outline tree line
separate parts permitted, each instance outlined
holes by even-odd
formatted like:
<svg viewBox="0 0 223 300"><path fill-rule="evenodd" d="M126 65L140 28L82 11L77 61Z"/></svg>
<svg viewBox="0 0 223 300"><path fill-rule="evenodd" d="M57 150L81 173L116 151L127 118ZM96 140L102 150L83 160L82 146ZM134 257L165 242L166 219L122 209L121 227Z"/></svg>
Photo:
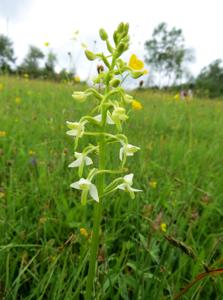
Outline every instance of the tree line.
<svg viewBox="0 0 223 300"><path fill-rule="evenodd" d="M70 70L62 69L58 74L55 70L56 65L57 61L57 55L51 50L49 50L46 55L40 48L32 45L29 46L28 51L25 57L20 65L16 65L16 59L12 41L8 37L4 35L0 35L0 74L15 74L26 77L33 78L38 78L56 80L64 80L73 78L75 75L75 70Z"/></svg>
<svg viewBox="0 0 223 300"><path fill-rule="evenodd" d="M186 48L182 30L175 27L169 29L167 24L163 22L154 28L151 38L145 42L145 61L149 67L150 72L146 85L155 88L170 88L174 89L191 88L195 90L198 95L210 97L218 97L223 95L223 68L221 59L217 59L202 69L196 78L190 73L189 64L195 61L194 51L190 48ZM18 74L22 76L26 74L31 78L44 78L58 80L62 80L74 77L75 70L67 72L64 68L60 73L56 73L55 68L57 61L57 57L55 53L49 50L46 55L37 46L30 46L26 55L23 61L20 65L16 66L16 60L12 42L6 35L0 35L0 73Z"/></svg>

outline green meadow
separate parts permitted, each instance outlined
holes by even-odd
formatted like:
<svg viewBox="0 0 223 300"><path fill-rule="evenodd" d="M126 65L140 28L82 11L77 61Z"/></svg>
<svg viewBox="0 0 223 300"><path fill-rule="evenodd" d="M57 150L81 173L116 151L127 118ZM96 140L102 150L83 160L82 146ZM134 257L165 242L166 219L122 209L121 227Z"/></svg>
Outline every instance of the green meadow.
<svg viewBox="0 0 223 300"><path fill-rule="evenodd" d="M143 90L130 92L143 105L143 109L129 111L130 117L124 127L130 143L141 148L127 163L128 173L134 172L134 187L144 190L133 199L126 193L119 191L103 200L103 214L100 237L100 245L97 260L98 264L92 299L120 300L199 299L205 300L214 299L221 300L223 296L223 278L221 274L223 265L223 166L223 101L196 99L189 101L176 100L172 94ZM93 200L89 200L86 206L80 204L80 192L70 188L70 184L79 179L76 170L67 167L73 160L73 143L71 138L66 135L66 121L77 121L85 112L94 107L94 102L78 104L71 97L73 91L83 89L82 85L73 85L6 77L0 77L1 88L0 93L0 299L11 300L78 300L84 299L88 265L89 247L91 241ZM117 149L111 147L106 158L107 164L115 164L117 160ZM184 287L189 289L180 297L179 293ZM191 287L187 286L196 278L196 282Z"/></svg>

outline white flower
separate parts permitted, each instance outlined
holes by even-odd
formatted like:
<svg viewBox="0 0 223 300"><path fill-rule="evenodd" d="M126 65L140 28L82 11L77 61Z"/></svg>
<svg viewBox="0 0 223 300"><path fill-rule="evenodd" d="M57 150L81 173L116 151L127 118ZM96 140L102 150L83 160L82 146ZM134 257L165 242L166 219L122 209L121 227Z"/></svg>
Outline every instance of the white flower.
<svg viewBox="0 0 223 300"><path fill-rule="evenodd" d="M138 152L136 151L140 150L140 148L136 146L129 144L124 144L123 147L120 148L119 157L122 162L123 158L123 154L125 156L133 156L135 152Z"/></svg>
<svg viewBox="0 0 223 300"><path fill-rule="evenodd" d="M88 192L89 191L91 197L97 202L99 202L99 198L97 188L94 184L92 184L90 180L82 178L79 181L75 182L70 185L71 187L76 189Z"/></svg>
<svg viewBox="0 0 223 300"><path fill-rule="evenodd" d="M68 167L72 168L79 167L84 164L89 165L93 164L93 162L90 157L87 156L82 153L76 152L74 154L77 159L70 164L69 165Z"/></svg>
<svg viewBox="0 0 223 300"><path fill-rule="evenodd" d="M120 121L124 121L128 119L128 115L127 117L125 108L117 106L116 106L113 111L111 117L112 119L115 123Z"/></svg>
<svg viewBox="0 0 223 300"><path fill-rule="evenodd" d="M143 190L136 189L131 187L133 183L133 178L134 174L130 173L132 174L125 175L123 178L123 183L117 186L117 189L122 189L120 190L128 191L130 194L131 198L134 198L135 197L134 192L140 192Z"/></svg>
<svg viewBox="0 0 223 300"><path fill-rule="evenodd" d="M86 119L85 121L79 122L72 122L66 121L66 123L69 129L72 129L68 131L66 133L71 136L78 137L82 137L83 134L85 129L85 124L87 123Z"/></svg>
<svg viewBox="0 0 223 300"><path fill-rule="evenodd" d="M76 101L80 102L84 102L87 98L89 95L89 93L87 93L80 91L76 91L74 92L73 92L72 96Z"/></svg>
<svg viewBox="0 0 223 300"><path fill-rule="evenodd" d="M109 113L110 112L107 112L106 121L107 124L113 125L114 123L114 122L111 117ZM94 117L94 118L97 122L101 122L102 118L102 115L100 114Z"/></svg>

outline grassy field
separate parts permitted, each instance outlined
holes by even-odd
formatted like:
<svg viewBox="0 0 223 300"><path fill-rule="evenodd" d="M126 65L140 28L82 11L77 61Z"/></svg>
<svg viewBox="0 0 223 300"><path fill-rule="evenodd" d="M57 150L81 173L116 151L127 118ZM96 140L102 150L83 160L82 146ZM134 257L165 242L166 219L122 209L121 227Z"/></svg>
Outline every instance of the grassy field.
<svg viewBox="0 0 223 300"><path fill-rule="evenodd" d="M124 125L131 144L139 145L141 149L128 163L129 172L135 173L134 187L142 189L144 193L138 193L134 200L130 199L128 194L118 192L103 201L103 216L97 274L95 281L95 294L91 299L117 299L147 300L172 299L199 274L206 271L223 267L223 209L223 156L223 102L194 99L192 102L176 101L173 96L147 91L132 92L143 105L143 109L139 111L132 111L130 120ZM71 97L73 90L80 90L78 86L0 77L1 88L0 93L0 299L11 300L29 300L40 299L64 300L83 299L86 279L92 224L92 200L85 206L80 205L80 194L68 186L77 179L77 172L67 167L73 159L72 142L66 134L66 120L75 121L87 111L90 104L76 104ZM223 279L221 275L211 276L211 273L188 290L181 299L223 299ZM108 163L113 164L116 154L111 150L107 158ZM80 232L80 228L85 228L86 232Z"/></svg>

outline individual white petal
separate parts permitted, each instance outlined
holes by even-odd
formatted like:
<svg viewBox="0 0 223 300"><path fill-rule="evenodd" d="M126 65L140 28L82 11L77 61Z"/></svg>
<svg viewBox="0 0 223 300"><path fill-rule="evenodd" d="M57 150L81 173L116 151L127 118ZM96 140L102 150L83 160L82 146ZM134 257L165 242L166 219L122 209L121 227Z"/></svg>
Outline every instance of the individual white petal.
<svg viewBox="0 0 223 300"><path fill-rule="evenodd" d="M83 154L78 152L74 152L74 155L77 159L83 156Z"/></svg>
<svg viewBox="0 0 223 300"><path fill-rule="evenodd" d="M114 125L115 124L110 115L108 111L107 114L107 116L106 120L107 124L112 125Z"/></svg>
<svg viewBox="0 0 223 300"><path fill-rule="evenodd" d="M115 124L114 123L110 116L108 112L107 111L106 123L111 125ZM102 120L102 115L100 114L96 116L95 115L94 119L99 122L103 121Z"/></svg>
<svg viewBox="0 0 223 300"><path fill-rule="evenodd" d="M102 118L101 114L98 115L92 118L95 120L99 122L101 122Z"/></svg>
<svg viewBox="0 0 223 300"><path fill-rule="evenodd" d="M131 187L129 187L129 191L130 190L134 192L142 192L142 190L133 188Z"/></svg>
<svg viewBox="0 0 223 300"><path fill-rule="evenodd" d="M81 189L79 183L79 181L75 182L70 185L70 187L80 190Z"/></svg>
<svg viewBox="0 0 223 300"><path fill-rule="evenodd" d="M123 183L121 184L116 187L117 189L126 190L126 185L127 184Z"/></svg>
<svg viewBox="0 0 223 300"><path fill-rule="evenodd" d="M79 167L81 165L83 158L78 158L78 159L69 164L68 167L71 168Z"/></svg>
<svg viewBox="0 0 223 300"><path fill-rule="evenodd" d="M135 152L137 152L140 148L131 144L127 144L126 146L125 144L125 151L127 156L133 156Z"/></svg>
<svg viewBox="0 0 223 300"><path fill-rule="evenodd" d="M76 127L77 122L74 122L66 121L66 124L68 128L73 129L74 127L75 125Z"/></svg>
<svg viewBox="0 0 223 300"><path fill-rule="evenodd" d="M124 176L124 180L127 184L131 186L133 182L133 178L134 174L132 173L130 174L128 174Z"/></svg>
<svg viewBox="0 0 223 300"><path fill-rule="evenodd" d="M119 157L122 162L123 158L124 147L122 147L120 148Z"/></svg>
<svg viewBox="0 0 223 300"><path fill-rule="evenodd" d="M74 130L70 130L65 133L71 136L77 136L78 133L76 129L72 129Z"/></svg>
<svg viewBox="0 0 223 300"><path fill-rule="evenodd" d="M93 162L91 158L87 156L84 158L85 162L86 165L90 165L94 163Z"/></svg>
<svg viewBox="0 0 223 300"><path fill-rule="evenodd" d="M90 190L89 191L92 198L97 202L99 202L99 200L97 188L94 184L91 184L90 186Z"/></svg>

